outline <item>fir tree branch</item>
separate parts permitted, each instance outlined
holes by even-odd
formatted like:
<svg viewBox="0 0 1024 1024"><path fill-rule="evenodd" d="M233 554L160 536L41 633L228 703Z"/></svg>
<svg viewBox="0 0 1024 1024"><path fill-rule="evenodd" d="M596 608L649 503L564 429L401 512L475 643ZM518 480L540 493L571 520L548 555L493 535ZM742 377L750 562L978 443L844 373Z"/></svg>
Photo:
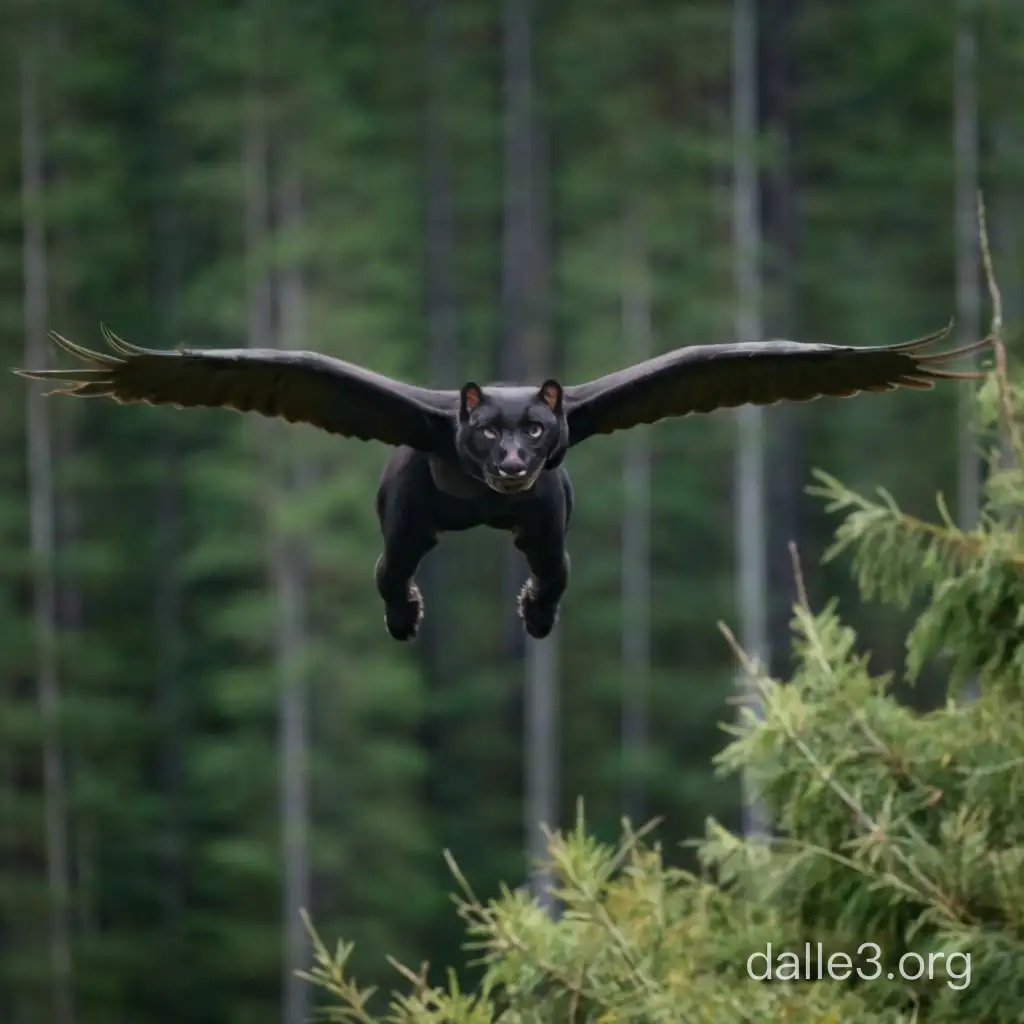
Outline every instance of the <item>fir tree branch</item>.
<svg viewBox="0 0 1024 1024"><path fill-rule="evenodd" d="M851 701L847 701L854 721L875 752L882 757L895 773L909 782L923 795L931 797L934 787L928 786L912 772L902 757L888 746L869 725L862 709ZM798 548L795 542L791 540L788 545L793 571L798 603L798 609L804 616L813 618L812 612ZM819 654L819 661L826 671L830 671L830 665L819 644L816 649ZM845 701L845 695L840 689L839 696ZM817 630L812 630L812 635L817 636Z"/></svg>
<svg viewBox="0 0 1024 1024"><path fill-rule="evenodd" d="M808 594L799 554L798 548L795 541L790 540L788 545L794 577L795 586L797 593L798 604L805 608L809 608Z"/></svg>
<svg viewBox="0 0 1024 1024"><path fill-rule="evenodd" d="M345 1024L378 1024L366 1011L366 1004L375 992L375 988L360 989L345 976L345 964L352 951L352 946L339 943L335 953L331 954L315 929L307 912L303 907L299 912L312 944L316 965L309 971L296 971L298 977L327 991L338 998L344 1004L340 1007L332 1007L320 1012L321 1018Z"/></svg>
<svg viewBox="0 0 1024 1024"><path fill-rule="evenodd" d="M1003 322L1001 293L995 274L987 227L986 213L983 195L979 189L977 199L980 242L983 267L992 308L992 315L989 334L995 349L995 372L1005 429L1018 466L1024 466L1024 439L1021 434L1019 423L1014 411L1008 372L1006 350L1002 334Z"/></svg>
<svg viewBox="0 0 1024 1024"><path fill-rule="evenodd" d="M852 814L866 841L882 845L891 858L916 882L918 888L912 891L924 902L938 904L949 917L962 923L972 925L977 923L964 906L925 874L919 867L891 838L875 816L871 815L857 799L835 776L835 772L826 766L796 731L785 715L778 715L775 720L785 737L806 761L823 784L836 795ZM720 621L719 628L745 670L750 676L750 681L768 707L771 691L768 682L752 663L729 628ZM809 609L800 607L801 625L817 654L820 650L820 642L815 646L816 630ZM884 877L903 886L906 885L888 871ZM826 658L823 664L827 671L831 671Z"/></svg>
<svg viewBox="0 0 1024 1024"><path fill-rule="evenodd" d="M813 473L820 485L808 487L808 493L825 498L827 512L845 511L846 517L836 530L834 542L824 554L823 561L831 561L848 548L853 548L852 570L862 597L868 599L877 597L906 608L915 594L923 589L937 594L941 588L964 578L965 573L975 569L997 552L999 562L1012 568L1018 573L1024 571L1024 556L1019 547L1000 543L1003 535L993 530L995 522L991 514L982 514L980 525L973 531L963 532L951 520L939 525L905 513L888 493L879 488L880 502L872 502L855 493L829 474L817 469ZM942 520L949 518L940 497L937 502Z"/></svg>
<svg viewBox="0 0 1024 1024"><path fill-rule="evenodd" d="M967 561L983 551L985 536L981 531L964 531L950 524L941 526L919 518L903 511L888 492L879 487L878 492L882 499L881 503L872 502L844 486L838 479L823 471L815 469L812 475L823 483L820 487L807 487L807 494L827 499L826 511L832 512L854 507L860 512L871 515L871 527L886 521L904 532L908 539L915 537L931 539L949 549L951 553ZM845 528L856 515L856 510L837 532L837 541L824 553L823 562L831 561L854 541L859 539L868 532L868 519L857 520L856 527ZM946 519L943 503L938 498L940 510Z"/></svg>
<svg viewBox="0 0 1024 1024"><path fill-rule="evenodd" d="M477 898L469 882L465 877L450 851L444 850L444 859L466 897L456 903L459 916L485 933L489 933L518 953L540 973L553 981L578 1000L584 998L610 1012L614 1011L615 1007L603 1000L597 992L584 986L582 976L579 982L557 966L539 955L508 927L500 914L484 906Z"/></svg>
<svg viewBox="0 0 1024 1024"><path fill-rule="evenodd" d="M561 866L568 880L584 898L596 920L605 930L621 953L639 986L647 991L649 995L660 995L660 988L639 965L635 952L609 915L597 892L588 885L585 880L580 878L567 858ZM553 834L545 827L545 833L549 843L554 839Z"/></svg>

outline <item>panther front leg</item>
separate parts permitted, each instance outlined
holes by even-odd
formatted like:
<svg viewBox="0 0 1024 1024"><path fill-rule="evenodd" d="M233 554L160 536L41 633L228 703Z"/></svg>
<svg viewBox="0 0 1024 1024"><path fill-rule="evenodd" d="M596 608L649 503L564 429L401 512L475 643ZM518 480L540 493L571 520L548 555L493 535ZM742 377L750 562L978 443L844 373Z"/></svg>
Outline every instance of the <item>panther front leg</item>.
<svg viewBox="0 0 1024 1024"><path fill-rule="evenodd" d="M564 535L555 533L539 536L522 533L516 537L515 544L526 556L531 572L519 593L518 608L528 634L537 639L545 638L551 633L557 621L560 602L568 586L570 567L570 557L564 546Z"/></svg>
<svg viewBox="0 0 1024 1024"><path fill-rule="evenodd" d="M420 454L400 448L393 455L384 469L376 499L376 510L385 548L375 563L374 574L375 585L385 605L385 624L390 635L398 641L407 641L416 637L423 615L423 597L413 578L421 561L438 543L435 526L423 512L430 507L431 481L429 467Z"/></svg>
<svg viewBox="0 0 1024 1024"><path fill-rule="evenodd" d="M387 489L383 489L378 501L385 549L378 558L374 570L375 585L385 605L385 625L390 635L397 641L408 641L416 637L424 612L423 597L413 577L423 557L437 545L437 539L416 516L407 514L396 500L389 501ZM400 496L402 492L392 491L390 497Z"/></svg>
<svg viewBox="0 0 1024 1024"><path fill-rule="evenodd" d="M390 536L386 538L384 551L377 559L374 572L375 584L385 606L385 623L389 633L395 640L406 641L415 638L422 620L424 609L422 594L412 578L421 560L437 543L436 539L413 535L396 537Z"/></svg>

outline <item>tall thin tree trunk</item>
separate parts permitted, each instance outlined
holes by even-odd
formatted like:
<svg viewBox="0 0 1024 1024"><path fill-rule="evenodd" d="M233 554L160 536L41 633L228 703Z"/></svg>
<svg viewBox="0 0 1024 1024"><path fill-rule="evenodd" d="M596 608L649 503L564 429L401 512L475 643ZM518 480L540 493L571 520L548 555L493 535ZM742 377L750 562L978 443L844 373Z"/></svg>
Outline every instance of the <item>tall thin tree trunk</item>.
<svg viewBox="0 0 1024 1024"><path fill-rule="evenodd" d="M743 343L761 339L760 209L757 154L758 122L757 99L757 32L755 0L734 0L733 19L734 264L736 296L736 337ZM741 641L746 651L766 666L768 662L765 488L765 437L763 412L757 407L746 406L737 411L738 445L735 467L736 544L738 557L738 602L741 624ZM767 828L763 809L744 785L743 825L746 836L763 835ZM760 703L754 691L747 690L751 706L760 713Z"/></svg>
<svg viewBox="0 0 1024 1024"><path fill-rule="evenodd" d="M453 387L459 372L459 311L456 276L456 214L449 117L452 101L449 91L448 66L447 0L422 0L425 94L423 113L423 191L425 222L425 300L428 331L430 383L441 388ZM458 581L456 563L448 546L441 544L422 563L420 574L427 614L422 625L423 664L427 696L419 737L426 759L424 798L446 836L450 823L450 802L444 797L450 774L458 771L447 754L453 723L441 697L459 667L449 638L458 625L454 621Z"/></svg>
<svg viewBox="0 0 1024 1024"><path fill-rule="evenodd" d="M455 275L455 209L447 110L449 106L446 87L446 45L445 0L423 0L426 91L424 118L424 196L426 228L426 304L429 338L429 376L434 387L452 387L458 373L458 310ZM444 652L450 648L446 638L450 630L451 605L449 599L452 569L446 548L442 545L425 560L421 573L426 605L430 610L423 623L423 643L427 676L432 689L442 685L450 667ZM438 745L437 728L431 727L427 742L435 750Z"/></svg>
<svg viewBox="0 0 1024 1024"><path fill-rule="evenodd" d="M557 623L549 636L541 640L533 639L528 643L524 680L526 697L527 804L526 825L533 830L531 848L534 861L544 863L547 849L540 826L556 827L558 823L560 777L559 764L560 628ZM551 235L548 217L549 176L547 134L539 117L531 115L532 160L531 194L532 254L530 261L533 314L527 352L527 367L530 378L538 381L555 373L556 354L552 336L550 298ZM545 867L537 866L533 876L533 896L553 915L556 910L551 890L555 880Z"/></svg>
<svg viewBox="0 0 1024 1024"><path fill-rule="evenodd" d="M533 191L534 157L533 96L530 0L504 0L503 42L504 64L504 146L502 254L502 316L499 372L507 381L518 381L526 376L529 340L534 312L530 261L534 254L535 236Z"/></svg>
<svg viewBox="0 0 1024 1024"><path fill-rule="evenodd" d="M994 162L998 170L998 179L993 196L993 214L988 217L988 229L992 237L993 257L1002 295L1004 322L1018 325L1024 309L1024 202L1017 186L1019 170L1024 166L1024 142L1018 117L1003 114L993 129Z"/></svg>
<svg viewBox="0 0 1024 1024"><path fill-rule="evenodd" d="M536 900L550 912L554 912L554 899L551 893L553 879L546 865L547 844L543 831L544 827L555 828L558 823L559 766L558 761L559 686L558 637L555 631L543 640L534 640L528 645L525 682L526 700L526 780L525 822L528 856L531 863L531 890Z"/></svg>
<svg viewBox="0 0 1024 1024"><path fill-rule="evenodd" d="M651 452L648 428L639 426L627 435L623 471L624 511L622 529L622 662L623 696L622 740L624 769L623 810L634 824L640 824L646 812L646 770L644 763L648 745L648 693L650 678L650 552ZM626 216L622 308L624 345L630 361L640 362L652 355L652 315L646 229L637 210L631 207Z"/></svg>
<svg viewBox="0 0 1024 1024"><path fill-rule="evenodd" d="M526 375L528 340L531 316L531 277L529 264L532 250L532 182L533 168L532 75L529 0L503 0L503 197L501 283L501 321L498 356L498 379L507 382L521 381ZM525 560L517 550L510 550L506 555L503 584L504 644L509 658L518 659L525 651L522 624L513 611L525 568Z"/></svg>
<svg viewBox="0 0 1024 1024"><path fill-rule="evenodd" d="M60 731L60 688L56 644L57 593L54 562L55 538L54 479L51 431L43 397L34 389L27 394L27 446L33 585L33 619L35 635L38 695L42 725L46 850L50 906L50 958L53 983L55 1024L73 1024L75 1016L73 992L66 787ZM25 366L43 366L46 362L46 326L48 302L48 271L43 211L44 187L38 51L30 39L23 44L20 67L22 207L23 211Z"/></svg>
<svg viewBox="0 0 1024 1024"><path fill-rule="evenodd" d="M776 157L761 173L761 218L762 248L767 258L763 281L762 328L769 337L791 337L796 333L794 296L797 234L797 191L793 155L795 130L794 73L796 58L794 39L797 0L767 0L759 6L758 39L759 118L761 134L771 140ZM809 412L802 406L782 404L767 411L765 418L770 473L765 480L768 515L767 544L768 640L770 672L777 678L788 676L792 670L790 634L791 610L797 596L789 544L800 541L805 475L802 426Z"/></svg>
<svg viewBox="0 0 1024 1024"><path fill-rule="evenodd" d="M306 677L303 654L306 646L307 618L307 584L302 547L296 536L282 533L282 524L278 520L272 544L273 585L277 596L277 654L280 677L280 713L281 815L283 838L284 878L283 906L285 938L285 1024L305 1024L308 1008L308 985L295 974L308 963L308 939L299 911L309 909L311 893L309 845L308 742ZM305 337L305 290L301 268L293 262L280 269L278 281L282 347L301 348ZM303 222L301 181L293 165L284 172L278 192L280 228L291 238L300 230ZM283 480L275 486L282 497L299 492L309 483L309 462L284 444Z"/></svg>
<svg viewBox="0 0 1024 1024"><path fill-rule="evenodd" d="M171 931L175 939L180 940L185 906L185 821L182 805L182 763L183 723L181 689L184 682L181 670L182 654L182 584L178 569L182 555L181 455L174 427L169 426L161 440L161 458L164 468L156 497L155 523L160 570L156 585L154 614L157 658L156 677L156 707L160 722L159 782L165 807L161 853L164 877L163 897Z"/></svg>
<svg viewBox="0 0 1024 1024"><path fill-rule="evenodd" d="M973 0L957 0L954 51L954 140L956 252L956 322L959 340L965 342L976 337L980 324L980 292L977 214L978 168L978 135L976 83L975 79L976 47ZM958 490L958 520L962 529L971 529L978 523L981 494L981 466L976 450L976 439L969 426L974 413L974 388L966 382L959 389ZM978 696L977 679L964 690L968 700Z"/></svg>
<svg viewBox="0 0 1024 1024"><path fill-rule="evenodd" d="M181 453L176 421L170 421L160 433L161 460L165 468L157 492L155 520L160 570L155 589L155 608L157 712L161 721L160 782L166 807L163 844L164 898L174 940L173 949L181 941L185 905L184 826L182 779L183 732L182 707L182 581L179 569L183 547ZM151 37L154 49L156 98L151 168L162 184L152 224L155 258L153 291L164 346L172 342L179 287L179 255L180 231L173 206L171 191L177 164L173 131L168 115L173 71L166 41L171 28L165 17L156 19Z"/></svg>
<svg viewBox="0 0 1024 1024"><path fill-rule="evenodd" d="M980 322L980 292L977 227L978 153L978 133L975 73L976 53L973 0L957 0L954 66L954 150L955 172L956 270L956 320L960 339L965 342L976 337ZM972 528L977 520L980 498L979 463L969 425L973 412L974 390L969 383L961 386L961 425L959 442L958 505L960 524L963 528Z"/></svg>
<svg viewBox="0 0 1024 1024"><path fill-rule="evenodd" d="M243 166L245 183L245 235L247 270L247 341L251 348L270 348L274 342L272 291L272 281L266 270L261 268L270 235L269 160L269 143L264 104L255 87L248 96L244 130Z"/></svg>
<svg viewBox="0 0 1024 1024"><path fill-rule="evenodd" d="M547 149L540 144L540 128L534 108L533 32L530 0L503 0L504 81L504 187L501 375L512 382L547 372L551 361L548 296L549 243L546 222L546 197L541 193L548 179L538 157ZM554 827L557 822L558 627L548 638L526 644L524 728L525 732L525 826L533 896L551 912L553 908L550 874L541 864L547 854L543 826ZM517 554L509 562L506 600L514 607L515 594L526 571L525 560ZM522 623L510 622L517 648L523 644Z"/></svg>
<svg viewBox="0 0 1024 1024"><path fill-rule="evenodd" d="M97 926L96 913L97 896L94 883L94 826L84 811L75 806L76 781L88 770L85 757L76 753L74 745L70 740L62 744L67 807L68 867L69 891L74 893L74 901L69 908L70 932L78 941L95 934ZM74 486L55 481L55 499L57 507L55 546L57 552L74 550L81 539L81 512L77 490ZM57 589L57 624L62 636L72 638L78 636L85 625L85 610L81 593L74 578L64 578ZM53 440L55 465L69 465L74 457L74 436L70 423L61 428L55 423Z"/></svg>
<svg viewBox="0 0 1024 1024"><path fill-rule="evenodd" d="M309 906L308 812L306 726L307 715L302 658L305 636L305 588L299 551L281 531L281 504L293 489L295 464L285 455L277 424L265 424L261 433L269 450L278 456L268 468L264 506L268 512L268 570L276 605L274 644L278 670L279 704L280 823L284 866L282 905L284 942L283 946L283 1024L303 1024L307 1015L308 989L294 973L306 964L306 938L298 911ZM249 262L248 303L248 342L251 347L275 347L274 310L274 278L252 265L265 257L271 235L270 141L265 108L257 91L250 98L245 127L246 239ZM304 334L304 295L301 275L296 268L287 268L278 279L277 307L281 318L281 337L292 347ZM287 171L275 196L282 226L293 232L302 220L300 181L293 171Z"/></svg>

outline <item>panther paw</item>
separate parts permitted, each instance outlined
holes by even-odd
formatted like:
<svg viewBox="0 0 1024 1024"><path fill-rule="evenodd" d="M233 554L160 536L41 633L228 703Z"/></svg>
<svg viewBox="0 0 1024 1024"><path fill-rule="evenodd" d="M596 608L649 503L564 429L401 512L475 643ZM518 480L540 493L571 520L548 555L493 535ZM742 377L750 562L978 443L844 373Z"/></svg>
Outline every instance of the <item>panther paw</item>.
<svg viewBox="0 0 1024 1024"><path fill-rule="evenodd" d="M542 603L537 601L534 581L531 576L524 584L520 592L518 600L518 612L524 622L527 633L535 639L543 639L551 633L558 619L559 606L557 602Z"/></svg>
<svg viewBox="0 0 1024 1024"><path fill-rule="evenodd" d="M424 612L424 602L418 586L414 582L409 584L407 601L395 606L385 606L385 624L389 633L395 640L402 641L412 640L416 637Z"/></svg>

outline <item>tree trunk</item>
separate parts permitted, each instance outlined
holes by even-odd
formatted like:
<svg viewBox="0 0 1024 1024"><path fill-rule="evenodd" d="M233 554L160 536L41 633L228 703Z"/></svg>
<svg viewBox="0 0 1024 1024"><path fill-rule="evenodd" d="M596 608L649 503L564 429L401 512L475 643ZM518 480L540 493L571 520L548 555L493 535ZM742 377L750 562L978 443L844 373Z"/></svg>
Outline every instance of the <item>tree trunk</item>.
<svg viewBox="0 0 1024 1024"><path fill-rule="evenodd" d="M183 721L181 695L184 682L182 675L183 639L181 562L183 551L183 521L180 443L176 418L169 418L160 433L160 459L165 468L158 487L155 514L159 570L155 594L155 610L157 713L161 723L159 773L166 808L162 852L165 879L164 900L174 938L172 949L185 938L182 930L185 907L185 817L183 811ZM156 92L150 168L161 184L151 227L155 257L153 286L157 316L163 347L173 345L179 284L180 229L175 214L172 191L177 161L173 131L167 111L170 107L172 66L167 41L173 27L162 17L151 26Z"/></svg>
<svg viewBox="0 0 1024 1024"><path fill-rule="evenodd" d="M530 261L533 242L532 176L533 172L532 73L529 0L503 0L503 143L504 147L501 285L501 318L497 366L498 380L506 382L522 381L526 375L528 338L531 314L531 284ZM511 548L506 555L502 593L505 649L509 658L517 660L526 652L521 622L513 610L526 568L526 561L517 550Z"/></svg>
<svg viewBox="0 0 1024 1024"><path fill-rule="evenodd" d="M958 340L965 343L977 337L980 324L980 294L977 214L978 170L978 133L975 71L976 49L973 0L957 0L954 51L954 140L956 253L955 285L956 303L956 325ZM969 381L959 386L958 491L958 518L961 529L972 529L978 522L981 494L981 464L976 452L976 440L970 426L974 411L974 387ZM964 692L968 700L978 696L978 680L973 680ZM972 356L965 368L970 368L977 358Z"/></svg>
<svg viewBox="0 0 1024 1024"><path fill-rule="evenodd" d="M546 373L551 359L547 301L549 260L547 226L540 219L546 212L546 197L540 193L548 180L539 159L541 130L534 108L533 33L529 0L504 0L503 15L504 86L504 202L502 272L502 323L499 371L503 380L516 381ZM557 820L558 627L546 640L526 643L524 722L525 736L525 823L532 892L541 905L553 910L550 873L539 864L547 856L543 826L555 827ZM528 568L520 553L512 551L507 563L505 595L508 609L509 646L518 652L524 644L522 624L514 614L516 595Z"/></svg>
<svg viewBox="0 0 1024 1024"><path fill-rule="evenodd" d="M423 0L426 95L423 124L426 306L429 340L429 375L432 386L444 388L455 387L458 371L458 309L455 275L455 215L448 118L449 102L445 86L446 50L445 0ZM453 584L453 568L446 546L440 545L424 562L420 573L426 607L431 610L423 621L422 640L424 668L430 693L439 693L452 669L449 657L452 603L449 598ZM443 726L434 711L434 702L429 700L423 742L431 754L431 769L427 798L433 805L438 765L437 758L443 748Z"/></svg>
<svg viewBox="0 0 1024 1024"><path fill-rule="evenodd" d="M736 295L736 337L742 343L761 339L760 209L757 153L758 125L757 96L757 28L755 0L735 0L733 14L734 271ZM768 660L765 489L765 435L763 410L748 405L737 411L738 444L735 468L735 490L738 605L740 613L741 642L748 654L767 666ZM743 830L749 838L763 834L766 830L763 808L744 786ZM760 714L760 701L748 687L749 704Z"/></svg>
<svg viewBox="0 0 1024 1024"><path fill-rule="evenodd" d="M301 544L277 522L272 544L273 583L277 598L277 658L280 677L281 816L283 836L284 882L283 906L285 937L285 1024L305 1024L308 1010L308 985L294 973L308 965L308 939L299 911L310 909L309 817L306 678L303 655L307 642L307 582ZM279 270L278 288L282 347L302 349L305 336L305 291L301 268L293 263ZM291 238L300 230L303 222L301 182L293 166L284 173L278 193L280 228ZM272 485L283 500L308 485L309 463L284 442L283 480Z"/></svg>
<svg viewBox="0 0 1024 1024"><path fill-rule="evenodd" d="M650 677L650 526L651 452L648 428L640 426L627 434L623 472L624 510L622 529L622 638L623 702L622 739L624 775L623 786L623 812L636 825L641 824L646 813L646 757L648 745L648 693ZM652 356L652 326L651 293L645 227L638 212L631 208L626 215L624 248L625 252L622 305L624 346L630 361L639 362Z"/></svg>
<svg viewBox="0 0 1024 1024"><path fill-rule="evenodd" d="M296 466L287 456L276 424L266 422L260 432L268 450L274 454L267 475L264 506L268 514L268 569L276 610L274 642L279 685L280 822L284 868L282 903L284 941L283 958L283 1024L304 1024L308 1007L308 988L294 973L307 965L307 941L298 911L309 907L308 807L306 729L307 716L302 659L305 637L305 587L299 552L282 531L282 505L293 488ZM248 287L248 344L252 347L275 347L273 279L252 265L266 254L271 234L270 142L265 110L258 94L251 95L245 128L246 240L250 264ZM290 266L278 276L277 304L282 339L292 348L304 333L304 299L301 273ZM293 171L288 171L275 195L280 219L285 230L294 231L302 220L300 181Z"/></svg>
<svg viewBox="0 0 1024 1024"><path fill-rule="evenodd" d="M533 639L527 644L525 672L525 710L527 763L526 782L526 828L534 830L530 846L535 868L532 887L535 898L553 915L556 909L551 890L555 881L544 865L547 850L541 826L557 827L559 812L559 761L560 629L558 624L544 640ZM550 225L547 218L548 176L546 133L540 119L531 113L530 123L532 147L531 218L533 233L530 262L532 319L527 345L527 375L537 381L556 372L556 360L550 322Z"/></svg>
<svg viewBox="0 0 1024 1024"><path fill-rule="evenodd" d="M1024 206L1017 183L1018 169L1024 165L1024 143L1018 118L1003 114L994 128L994 162L1000 172L987 219L996 273L1001 287L1004 323L1019 325L1024 309Z"/></svg>
<svg viewBox="0 0 1024 1024"><path fill-rule="evenodd" d="M87 814L75 805L76 780L90 769L85 757L77 754L73 740L61 743L66 793L66 826L68 857L68 886L75 896L68 908L69 931L78 942L87 941L97 930L96 894L94 882L94 825ZM81 542L81 511L77 489L73 486L55 481L56 523L55 552L74 551ZM79 636L86 623L82 595L75 578L61 580L56 592L57 624L61 636L71 638ZM56 465L70 465L75 451L72 424L54 424L53 439L53 458Z"/></svg>
<svg viewBox="0 0 1024 1024"><path fill-rule="evenodd" d="M446 44L445 0L424 0L426 18L425 45L427 88L425 124L425 175L427 308L430 336L430 376L435 387L452 387L458 371L458 309L455 274L455 212L449 132L447 91L445 86Z"/></svg>
<svg viewBox="0 0 1024 1024"><path fill-rule="evenodd" d="M980 323L980 300L977 227L978 153L977 103L975 78L976 44L973 16L974 8L973 0L958 0L956 8L954 71L954 139L956 250L956 323L960 342L976 338ZM977 520L980 498L979 464L975 449L975 441L969 429L969 421L973 414L974 388L970 383L961 385L961 425L959 443L958 503L960 526L966 529L972 528Z"/></svg>
<svg viewBox="0 0 1024 1024"><path fill-rule="evenodd" d="M74 1024L74 1009L69 901L69 862L65 776L60 734L60 685L58 672L56 622L58 611L54 561L55 535L54 480L51 430L44 399L35 388L27 393L27 448L33 588L33 616L38 694L42 728L46 852L50 905L50 960L53 982L55 1024ZM48 270L43 212L44 188L38 52L30 39L23 44L20 66L21 169L23 222L25 366L46 365Z"/></svg>
<svg viewBox="0 0 1024 1024"><path fill-rule="evenodd" d="M759 59L760 131L772 140L778 158L761 172L761 231L767 263L764 278L763 329L769 337L792 337L797 331L794 296L797 234L796 183L792 153L795 133L794 81L796 0L765 0L758 25ZM790 639L790 619L797 596L789 543L801 541L804 479L803 428L807 413L801 406L783 404L766 412L770 474L766 477L767 519L768 664L773 677L787 677L793 670Z"/></svg>

